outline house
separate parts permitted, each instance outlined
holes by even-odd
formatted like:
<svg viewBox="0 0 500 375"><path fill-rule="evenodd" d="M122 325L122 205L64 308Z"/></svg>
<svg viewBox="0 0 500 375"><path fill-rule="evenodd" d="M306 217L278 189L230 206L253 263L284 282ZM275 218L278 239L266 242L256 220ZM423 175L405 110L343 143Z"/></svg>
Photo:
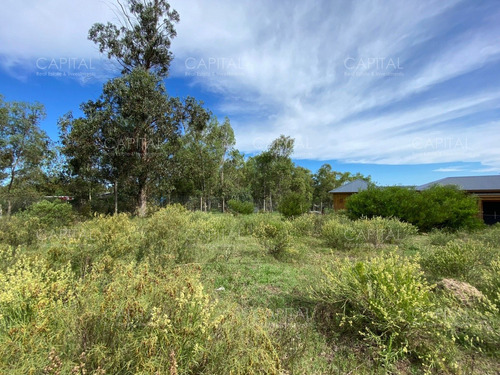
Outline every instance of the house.
<svg viewBox="0 0 500 375"><path fill-rule="evenodd" d="M332 194L333 200L333 207L335 211L347 208L346 207L345 204L348 197L360 191L366 190L368 187L368 183L361 179L357 179L357 180L347 183L328 192Z"/></svg>
<svg viewBox="0 0 500 375"><path fill-rule="evenodd" d="M451 177L445 178L422 185L416 188L417 191L421 191L429 188L434 185L455 185L465 191L478 197L478 201L480 216L486 224L492 224L500 222L500 175L491 175L489 176L479 176Z"/></svg>
<svg viewBox="0 0 500 375"><path fill-rule="evenodd" d="M421 191L429 188L434 185L455 185L465 191L478 197L478 201L480 216L486 224L492 224L500 222L500 175L492 175L488 176L477 176L451 177L445 178L416 187L416 191ZM345 204L348 197L360 191L368 189L368 183L363 180L359 179L330 191L331 195L332 193L334 210L345 209Z"/></svg>

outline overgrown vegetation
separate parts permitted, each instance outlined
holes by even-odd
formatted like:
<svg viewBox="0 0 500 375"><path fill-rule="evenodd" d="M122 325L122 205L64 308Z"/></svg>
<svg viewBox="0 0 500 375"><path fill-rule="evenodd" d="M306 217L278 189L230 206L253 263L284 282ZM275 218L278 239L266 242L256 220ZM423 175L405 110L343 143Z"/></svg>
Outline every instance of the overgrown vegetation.
<svg viewBox="0 0 500 375"><path fill-rule="evenodd" d="M455 230L468 228L472 229L481 226L476 198L470 195L454 186L445 186L435 185L425 190L419 191L404 187L371 187L366 190L353 195L347 200L347 210L351 219L358 219L364 217L369 218L379 216L387 218L394 217L417 226L422 231L429 231L434 228L444 228Z"/></svg>
<svg viewBox="0 0 500 375"><path fill-rule="evenodd" d="M394 219L373 218L352 221L342 214L320 215L308 214L288 219L279 214L230 215L192 212L179 205L165 207L142 219L127 215L97 216L79 223L65 205L43 202L9 218L1 218L0 269L0 372L12 374L39 373L136 374L238 374L261 373L275 374L378 373L447 373L496 374L500 368L500 358L496 349L500 343L500 272L499 243L492 241L499 228L495 227L450 235L435 231L431 236L419 235L414 226ZM17 228L8 223L17 221L24 223L37 222L36 241L25 235L16 237Z"/></svg>

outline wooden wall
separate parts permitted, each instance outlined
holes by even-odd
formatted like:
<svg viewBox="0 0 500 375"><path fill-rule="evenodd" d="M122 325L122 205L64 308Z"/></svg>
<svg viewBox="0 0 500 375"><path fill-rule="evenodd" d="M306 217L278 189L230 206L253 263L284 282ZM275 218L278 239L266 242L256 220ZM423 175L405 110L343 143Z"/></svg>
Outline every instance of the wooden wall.
<svg viewBox="0 0 500 375"><path fill-rule="evenodd" d="M347 198L353 194L355 193L334 193L332 194L333 200L333 206L335 211L343 209L347 208L345 207Z"/></svg>

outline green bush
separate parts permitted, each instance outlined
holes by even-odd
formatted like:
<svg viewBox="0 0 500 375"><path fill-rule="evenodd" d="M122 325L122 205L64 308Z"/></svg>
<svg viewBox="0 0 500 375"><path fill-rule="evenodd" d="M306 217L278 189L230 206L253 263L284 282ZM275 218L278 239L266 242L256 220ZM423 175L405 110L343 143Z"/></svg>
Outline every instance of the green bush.
<svg viewBox="0 0 500 375"><path fill-rule="evenodd" d="M345 220L340 220L336 218L325 222L322 228L322 237L325 241L328 246L332 248L340 249L344 249L356 246L360 243L361 238L360 237L354 228L352 222Z"/></svg>
<svg viewBox="0 0 500 375"><path fill-rule="evenodd" d="M428 231L434 228L446 228L455 230L463 228L477 228L481 225L478 215L478 207L476 198L454 186L441 186L437 185L417 193L414 189L402 187L371 188L353 195L348 199L346 205L349 215L353 219L358 219L365 216L369 218L377 216L386 217L394 217L417 226L422 231Z"/></svg>
<svg viewBox="0 0 500 375"><path fill-rule="evenodd" d="M500 310L500 256L497 256L481 273L477 286L496 306Z"/></svg>
<svg viewBox="0 0 500 375"><path fill-rule="evenodd" d="M57 202L41 201L30 206L24 211L18 213L10 217L4 217L0 218L0 243L5 243L14 246L35 244L40 240L58 233L62 227L66 227L74 223L76 218L71 205L67 203Z"/></svg>
<svg viewBox="0 0 500 375"><path fill-rule="evenodd" d="M310 201L303 194L292 192L283 197L280 202L278 207L278 211L285 217L295 217L303 214L307 212L310 208Z"/></svg>
<svg viewBox="0 0 500 375"><path fill-rule="evenodd" d="M142 229L146 235L145 235L137 252L137 260L141 260L146 257L152 262L158 265L166 265L175 262L180 263L191 262L194 258L194 249L192 245L196 239L194 235L191 231L191 226L192 218L189 212L182 206L177 204L175 205L170 205L154 213L143 225Z"/></svg>
<svg viewBox="0 0 500 375"><path fill-rule="evenodd" d="M43 229L50 228L54 228L71 225L75 220L75 215L72 207L69 203L61 202L50 202L45 200L36 203L30 206L24 211L20 215L27 218L32 217L37 217L40 221L40 225Z"/></svg>
<svg viewBox="0 0 500 375"><path fill-rule="evenodd" d="M470 274L477 272L482 263L481 259L491 253L486 246L479 242L470 240L466 241L457 239L449 241L443 246L437 246L428 248L424 253L420 262L423 268L432 275L437 278L449 277L464 280L470 280Z"/></svg>
<svg viewBox="0 0 500 375"><path fill-rule="evenodd" d="M279 256L285 253L285 251L289 248L291 241L290 231L291 225L289 221L274 220L273 221L261 222L255 227L253 234L268 253L274 256Z"/></svg>
<svg viewBox="0 0 500 375"><path fill-rule="evenodd" d="M254 211L254 206L252 202L244 202L236 200L229 200L228 203L229 210L235 213L247 215L252 214Z"/></svg>
<svg viewBox="0 0 500 375"><path fill-rule="evenodd" d="M437 229L433 229L429 234L429 241L431 245L442 246L446 245L449 242L457 238L458 237L456 233L454 233L444 230Z"/></svg>
<svg viewBox="0 0 500 375"><path fill-rule="evenodd" d="M446 340L434 313L435 307L431 290L432 286L427 283L423 276L419 264L411 260L391 254L374 257L366 262L354 262L348 259L336 260L323 272L324 276L314 289L313 296L323 304L319 320L326 319L331 330L339 330L350 335L359 335L373 347L379 360L389 363L408 354L419 358L429 366L443 366L446 353L440 353Z"/></svg>
<svg viewBox="0 0 500 375"><path fill-rule="evenodd" d="M356 242L363 243L369 243L375 246L385 243L395 244L400 243L409 236L417 234L417 228L410 224L402 222L396 219L392 218L372 217L374 218L368 219L364 218L353 222L353 228L358 238Z"/></svg>
<svg viewBox="0 0 500 375"><path fill-rule="evenodd" d="M215 214L197 211L193 213L186 213L190 217L189 230L189 235L193 242L208 243L216 240L225 239L235 235L238 230L236 220L231 215L218 213Z"/></svg>
<svg viewBox="0 0 500 375"><path fill-rule="evenodd" d="M479 241L483 242L483 243L492 247L500 247L500 223L496 223L495 225L489 226L473 233L471 237Z"/></svg>
<svg viewBox="0 0 500 375"><path fill-rule="evenodd" d="M69 267L53 272L42 259L35 258L31 260L21 257L5 272L0 272L0 282L4 287L0 291L0 373L25 374L29 373L146 374L163 373L174 374L225 373L242 374L254 373L279 374L281 367L276 349L270 339L264 318L254 319L235 314L235 308L224 309L205 291L199 279L200 270L193 267L176 268L163 271L153 271L146 262L140 265L117 263L104 273L107 262L98 261L85 278L74 278Z"/></svg>
<svg viewBox="0 0 500 375"><path fill-rule="evenodd" d="M120 214L112 216L99 215L90 220L80 224L67 231L61 231L50 239L44 246L47 252L48 258L53 265L71 263L73 271L79 276L83 276L90 272L97 261L108 259L111 263L118 259L132 260L143 239L136 221L126 214Z"/></svg>
<svg viewBox="0 0 500 375"><path fill-rule="evenodd" d="M352 247L364 243L369 243L375 246L385 243L395 244L401 242L408 237L417 233L417 229L410 224L402 222L396 219L390 219L378 217L368 219L363 219L352 221L340 218L335 218L326 222L323 226L322 231L322 236L330 247L342 249Z"/></svg>
<svg viewBox="0 0 500 375"><path fill-rule="evenodd" d="M281 214L277 213L265 213L261 212L256 214L236 217L237 224L236 227L239 234L244 235L253 235L255 229L263 223L269 223L282 220Z"/></svg>
<svg viewBox="0 0 500 375"><path fill-rule="evenodd" d="M16 247L22 245L29 245L36 244L42 232L41 231L40 219L36 217L22 217L14 214L13 216L0 218L0 243L7 244Z"/></svg>
<svg viewBox="0 0 500 375"><path fill-rule="evenodd" d="M299 236L313 236L321 233L321 229L323 224L324 215L312 214L303 214L303 215L293 218L291 222L292 226L292 231L294 235Z"/></svg>

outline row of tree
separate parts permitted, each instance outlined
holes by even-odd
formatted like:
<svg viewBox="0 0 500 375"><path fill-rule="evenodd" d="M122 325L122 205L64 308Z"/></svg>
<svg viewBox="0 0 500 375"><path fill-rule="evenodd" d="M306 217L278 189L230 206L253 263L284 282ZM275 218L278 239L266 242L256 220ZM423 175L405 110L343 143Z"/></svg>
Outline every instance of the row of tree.
<svg viewBox="0 0 500 375"><path fill-rule="evenodd" d="M225 210L229 199L254 202L261 210L272 211L292 192L301 198L304 209L329 207L332 202L327 192L345 182L364 176L332 171L331 165L325 164L314 175L307 169L294 165L291 159L294 142L291 138L282 136L275 140L266 151L248 158L235 149L235 136L228 118L221 122L193 97L182 99L169 96L164 83L173 57L170 50L171 39L177 35L173 24L179 21L179 14L164 0L127 0L125 4L120 3L121 17L120 27L113 24L96 24L90 29L88 37L111 59L116 60L122 67L121 75L107 82L98 100L90 100L80 106L84 115L75 119L70 112L59 120L60 140L56 146L39 127L45 115L43 106L37 103L5 102L0 96L0 130L2 137L0 145L0 169L3 174L2 199L9 215L15 207L22 207L41 195L71 195L80 208L107 212L134 211L141 216L146 214L148 203L162 205L171 202L180 202L202 210Z"/></svg>

